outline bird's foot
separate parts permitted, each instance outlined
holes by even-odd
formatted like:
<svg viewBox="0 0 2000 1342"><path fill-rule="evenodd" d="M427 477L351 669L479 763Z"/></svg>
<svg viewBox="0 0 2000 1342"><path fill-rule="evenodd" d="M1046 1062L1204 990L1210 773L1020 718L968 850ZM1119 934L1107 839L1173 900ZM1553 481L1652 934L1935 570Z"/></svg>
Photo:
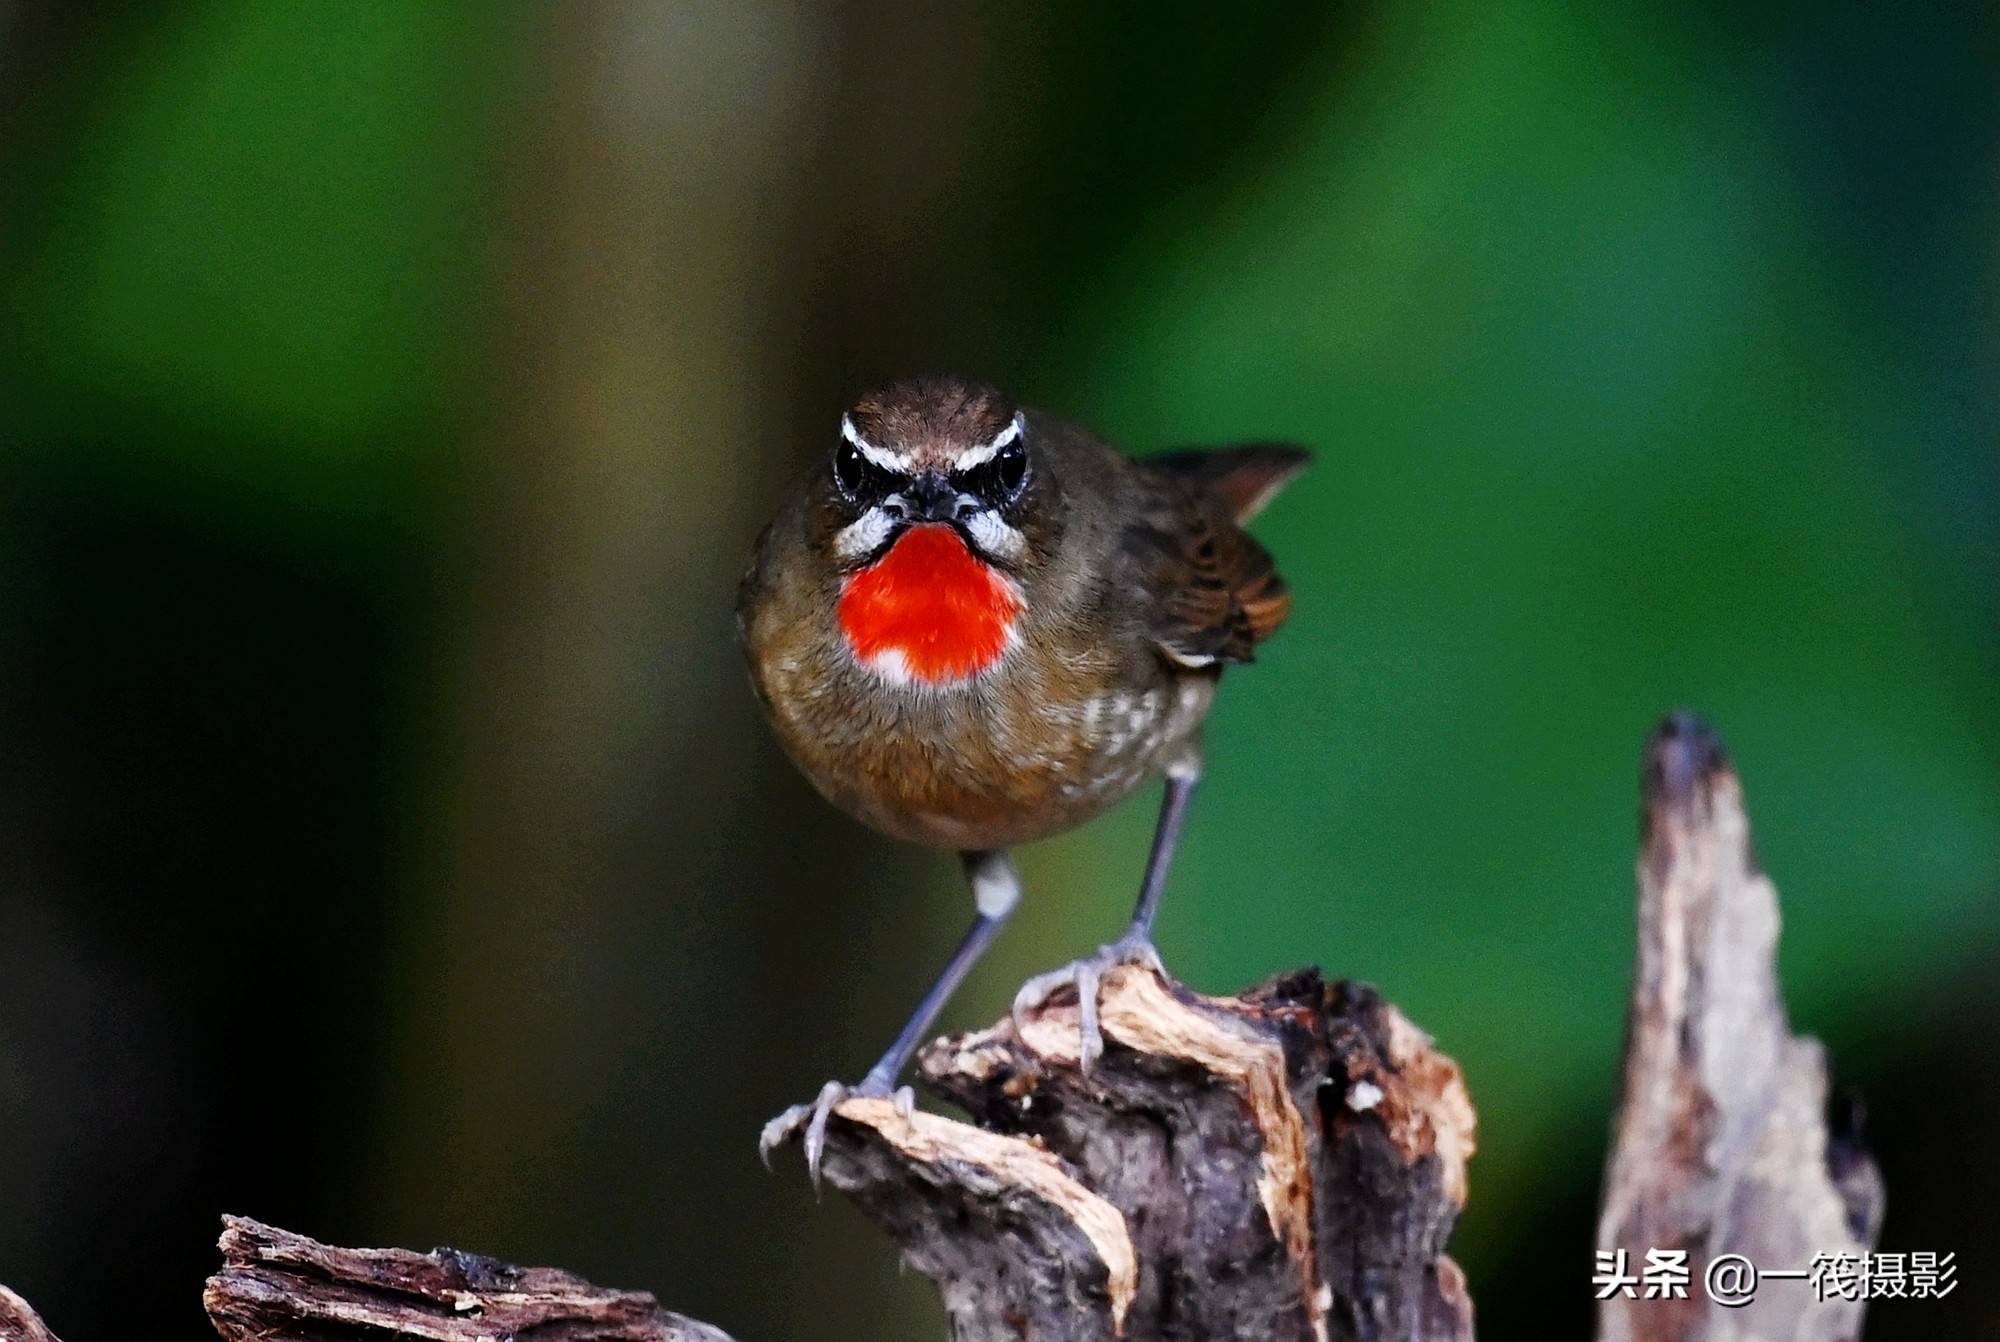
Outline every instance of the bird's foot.
<svg viewBox="0 0 2000 1342"><path fill-rule="evenodd" d="M1098 1013L1099 986L1104 973L1120 965L1142 965L1163 976L1166 970L1157 950L1146 935L1135 929L1090 956L1031 978L1018 990L1011 1009L1017 1029L1024 1023L1025 1014L1044 1005L1060 990L1073 987L1077 995L1080 1017L1079 1066L1087 1074L1104 1051Z"/></svg>
<svg viewBox="0 0 2000 1342"><path fill-rule="evenodd" d="M768 1170L772 1151L803 1129L803 1144L810 1180L817 1191L828 1119L834 1107L846 1099L862 1097L891 1099L905 1119L914 1114L914 1093L910 1086L895 1087L892 1077L872 1072L854 1086L829 1080L812 1103L793 1105L766 1123L759 1138L759 1152Z"/></svg>

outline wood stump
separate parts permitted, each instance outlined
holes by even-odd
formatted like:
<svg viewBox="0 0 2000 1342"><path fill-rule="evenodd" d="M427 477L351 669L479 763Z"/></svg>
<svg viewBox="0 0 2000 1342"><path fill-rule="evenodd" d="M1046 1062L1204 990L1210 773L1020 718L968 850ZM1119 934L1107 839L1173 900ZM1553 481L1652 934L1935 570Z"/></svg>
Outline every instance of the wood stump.
<svg viewBox="0 0 2000 1342"><path fill-rule="evenodd" d="M1073 994L986 1030L933 1041L918 1058L920 1082L971 1120L899 1111L890 1100L847 1099L832 1111L824 1175L895 1239L907 1263L937 1282L955 1342L1124 1338L1132 1342L1471 1342L1473 1305L1445 1242L1466 1198L1475 1117L1457 1066L1375 990L1299 970L1231 998L1205 998L1142 967L1106 974L1099 1002L1106 1052L1087 1074L1078 1060L1080 1015ZM1652 1250L1686 1254L1691 1282L1681 1299L1611 1293L1599 1310L1600 1342L1852 1342L1860 1335L1861 1303L1818 1300L1803 1282L1774 1283L1745 1308L1725 1307L1701 1288L1705 1268L1723 1254L1790 1269L1870 1249L1881 1220L1883 1189L1849 1106L1828 1105L1828 1065L1818 1044L1791 1034L1775 974L1778 896L1753 859L1741 787L1713 734L1691 717L1673 717L1656 732L1646 754L1637 955L1624 1074L1596 1246L1638 1268ZM649 1294L601 1289L555 1268L521 1268L455 1250L340 1249L233 1216L225 1220L222 1266L203 1297L217 1331L232 1342L487 1342L730 1342L720 1331L662 1310ZM0 1287L0 1342L56 1342L25 1302ZM1580 1247L1578 1272L1549 1289L1584 1289ZM854 1335L853 1324L829 1320L828 1335Z"/></svg>

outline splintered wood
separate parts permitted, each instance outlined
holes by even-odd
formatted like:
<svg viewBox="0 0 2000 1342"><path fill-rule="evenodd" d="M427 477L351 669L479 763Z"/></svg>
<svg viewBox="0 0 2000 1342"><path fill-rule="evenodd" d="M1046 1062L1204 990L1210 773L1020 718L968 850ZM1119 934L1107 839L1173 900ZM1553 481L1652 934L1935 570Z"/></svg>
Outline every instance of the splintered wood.
<svg viewBox="0 0 2000 1342"><path fill-rule="evenodd" d="M427 1342L490 1342L498 1338L532 1337L541 1342L730 1342L725 1333L662 1310L648 1293L602 1289L559 1269L515 1266L445 1247L425 1254L401 1249L336 1248L246 1218L227 1217L220 1244L225 1264L208 1282L202 1300L216 1331L230 1342L328 1342L346 1338L423 1339Z"/></svg>
<svg viewBox="0 0 2000 1342"><path fill-rule="evenodd" d="M1818 1254L1864 1255L1874 1243L1884 1203L1881 1182L1856 1133L1829 1124L1827 1062L1818 1042L1791 1034L1774 966L1779 926L1777 891L1755 865L1740 784L1716 739L1698 721L1679 716L1664 724L1652 741L1645 777L1645 837L1639 864L1638 947L1623 1084L1597 1237L1597 1248L1636 1277L1652 1253L1685 1254L1690 1278L1684 1298L1647 1298L1644 1288L1617 1288L1599 1307L1600 1342L1850 1342L1861 1334L1862 1303L1819 1299L1805 1281L1771 1280L1746 1304L1724 1304L1703 1278L1718 1257L1737 1254L1758 1269L1807 1270Z"/></svg>
<svg viewBox="0 0 2000 1342"><path fill-rule="evenodd" d="M1448 1342L1471 1338L1471 1302L1443 1244L1464 1201L1474 1116L1457 1067L1373 991L1299 972L1234 998L1203 998L1141 966L1121 967L1103 977L1099 1011L1107 1052L1086 1075L1079 1062L1080 1013L1072 995L978 1033L936 1041L919 1060L925 1084L968 1109L977 1126L921 1115L906 1119L887 1101L849 1100L833 1110L824 1175L896 1238L910 1264L938 1282L957 1342L1009 1339L1413 1339Z"/></svg>

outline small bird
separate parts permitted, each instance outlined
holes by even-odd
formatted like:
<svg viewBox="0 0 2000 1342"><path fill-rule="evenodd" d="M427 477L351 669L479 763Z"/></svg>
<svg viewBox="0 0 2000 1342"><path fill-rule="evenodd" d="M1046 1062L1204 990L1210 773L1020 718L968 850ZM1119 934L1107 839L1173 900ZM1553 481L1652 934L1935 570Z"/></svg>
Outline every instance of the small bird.
<svg viewBox="0 0 2000 1342"><path fill-rule="evenodd" d="M907 1113L914 1097L895 1083L942 1008L1018 903L1022 885L1008 849L1083 824L1160 773L1164 800L1130 927L1094 955L1028 981L1013 1003L1016 1015L1071 987L1079 997L1084 1068L1101 1054L1096 992L1102 972L1123 962L1161 966L1150 935L1171 860L1202 766L1201 729L1225 665L1247 661L1287 616L1291 599L1267 552L1241 528L1308 463L1300 448L1265 443L1129 458L1077 426L1014 404L991 385L944 376L895 382L864 396L841 417L835 441L760 537L738 595L737 620L754 687L786 751L817 789L838 807L889 837L959 852L977 911L970 929L895 1041L857 1085L828 1082L814 1102L794 1106L765 1126L764 1155L804 1123L806 1156L816 1181L829 1110L846 1095L892 1096Z"/></svg>

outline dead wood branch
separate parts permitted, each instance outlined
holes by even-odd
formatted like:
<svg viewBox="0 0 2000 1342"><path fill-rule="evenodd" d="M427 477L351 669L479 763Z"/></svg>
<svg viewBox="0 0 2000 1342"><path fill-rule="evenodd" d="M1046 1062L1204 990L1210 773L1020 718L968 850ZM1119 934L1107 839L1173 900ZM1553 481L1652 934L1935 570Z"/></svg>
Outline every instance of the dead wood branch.
<svg viewBox="0 0 2000 1342"><path fill-rule="evenodd" d="M1740 784L1714 735L1693 717L1667 720L1651 742L1644 781L1645 837L1639 868L1638 948L1623 1084L1597 1239L1600 1250L1624 1250L1636 1268L1649 1250L1688 1251L1694 1286L1685 1300L1609 1297L1599 1309L1600 1342L1737 1342L1847 1342L1861 1333L1861 1303L1818 1300L1806 1281L1771 1280L1745 1307L1728 1308L1707 1297L1702 1276L1717 1255L1741 1254L1759 1268L1808 1269L1817 1254L1864 1254L1873 1244L1884 1204L1880 1178L1850 1125L1829 1123L1827 1063L1818 1042L1791 1035L1774 965L1779 923L1776 888L1756 867Z"/></svg>
<svg viewBox="0 0 2000 1342"><path fill-rule="evenodd" d="M0 1342L57 1342L56 1338L26 1301L5 1286L0 1286Z"/></svg>
<svg viewBox="0 0 2000 1342"><path fill-rule="evenodd" d="M230 1342L348 1342L352 1339L422 1339L426 1342L490 1342L495 1338L532 1337L541 1342L730 1342L720 1331L664 1311L648 1293L602 1289L558 1269L514 1266L445 1247L425 1254L402 1249L339 1249L245 1218L227 1217L220 1243L224 1266L207 1284L202 1301L216 1330Z"/></svg>

